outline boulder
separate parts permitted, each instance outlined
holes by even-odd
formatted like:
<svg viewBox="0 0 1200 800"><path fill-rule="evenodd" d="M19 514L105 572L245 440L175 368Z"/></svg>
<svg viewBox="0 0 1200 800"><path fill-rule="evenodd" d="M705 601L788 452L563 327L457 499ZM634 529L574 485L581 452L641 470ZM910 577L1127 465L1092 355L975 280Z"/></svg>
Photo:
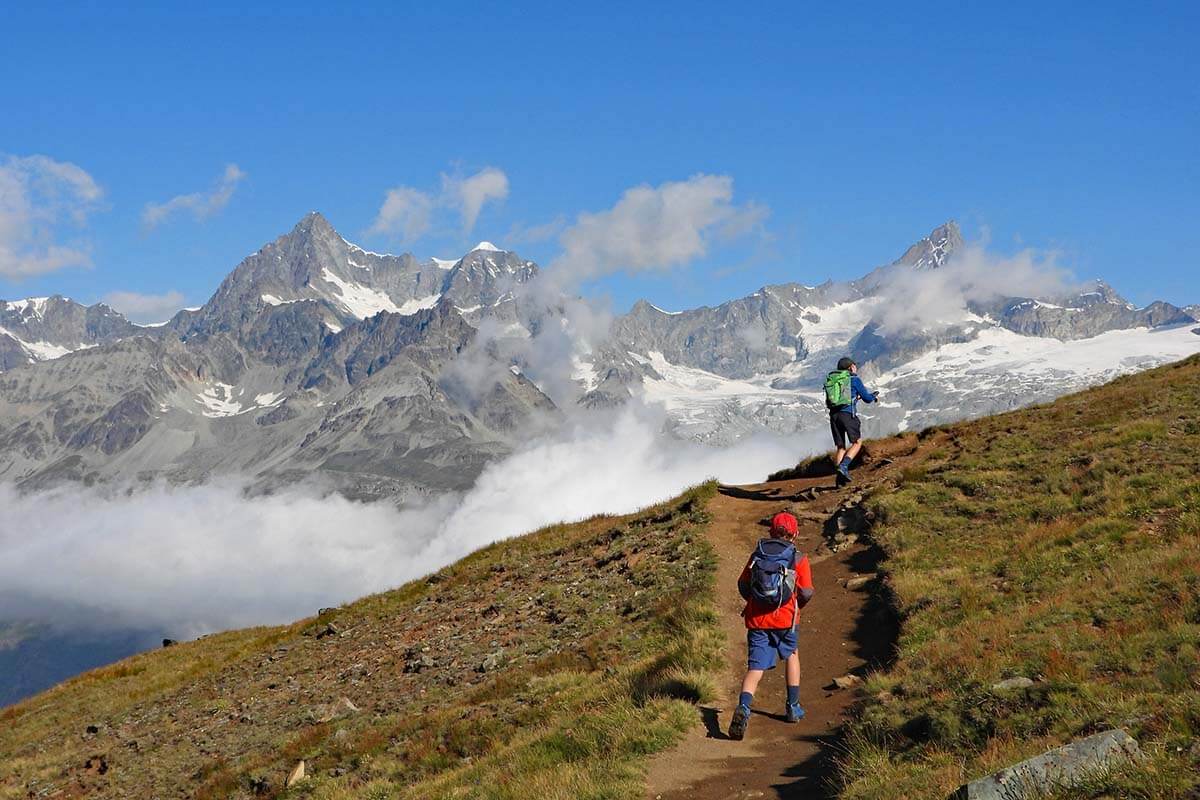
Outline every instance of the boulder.
<svg viewBox="0 0 1200 800"><path fill-rule="evenodd" d="M869 517L859 505L850 505L839 510L835 522L838 533L846 533L861 534L867 531L869 527Z"/></svg>
<svg viewBox="0 0 1200 800"><path fill-rule="evenodd" d="M426 670L432 669L436 666L436 662L426 653L415 653L408 658L405 663L403 669L403 673L420 673Z"/></svg>
<svg viewBox="0 0 1200 800"><path fill-rule="evenodd" d="M1016 676L996 683L991 686L992 691L1001 692L1008 692L1025 689L1034 685L1035 682L1031 679L1023 676Z"/></svg>
<svg viewBox="0 0 1200 800"><path fill-rule="evenodd" d="M289 774L285 782L285 789L292 786L305 778L306 774L305 767L305 761L301 760L297 764Z"/></svg>
<svg viewBox="0 0 1200 800"><path fill-rule="evenodd" d="M834 679L833 683L836 688L846 690L856 688L863 684L863 679L856 675L848 674Z"/></svg>
<svg viewBox="0 0 1200 800"><path fill-rule="evenodd" d="M318 723L324 723L332 721L336 719L343 719L359 712L360 710L348 697L342 697L337 701L329 704L323 707L319 708L313 716L314 720Z"/></svg>
<svg viewBox="0 0 1200 800"><path fill-rule="evenodd" d="M1112 729L1057 748L962 786L951 796L952 800L1020 800L1027 797L1041 797L1056 788L1068 787L1090 774L1138 757L1140 753L1137 742L1123 730Z"/></svg>
<svg viewBox="0 0 1200 800"><path fill-rule="evenodd" d="M876 577L873 575L864 575L851 578L846 581L845 586L846 590L854 591L863 588L872 581Z"/></svg>
<svg viewBox="0 0 1200 800"><path fill-rule="evenodd" d="M502 665L504 657L504 650L498 650L486 656L476 670L478 673L485 673L494 671Z"/></svg>
<svg viewBox="0 0 1200 800"><path fill-rule="evenodd" d="M840 532L835 534L829 547L832 552L838 553L859 542L859 536L854 533L848 533Z"/></svg>

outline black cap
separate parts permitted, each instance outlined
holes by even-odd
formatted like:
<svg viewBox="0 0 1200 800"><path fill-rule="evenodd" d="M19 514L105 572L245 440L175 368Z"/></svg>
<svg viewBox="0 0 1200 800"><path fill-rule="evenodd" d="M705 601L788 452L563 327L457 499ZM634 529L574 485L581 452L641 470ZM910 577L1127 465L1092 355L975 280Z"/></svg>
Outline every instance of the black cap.
<svg viewBox="0 0 1200 800"><path fill-rule="evenodd" d="M837 362L837 370L848 370L857 363L854 360L848 357L843 357Z"/></svg>

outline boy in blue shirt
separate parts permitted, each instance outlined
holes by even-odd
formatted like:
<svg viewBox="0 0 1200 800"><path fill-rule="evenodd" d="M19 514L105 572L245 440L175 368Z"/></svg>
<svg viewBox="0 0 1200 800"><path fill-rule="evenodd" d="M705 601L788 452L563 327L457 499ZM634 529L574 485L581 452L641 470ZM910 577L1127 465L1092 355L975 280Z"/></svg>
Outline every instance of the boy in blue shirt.
<svg viewBox="0 0 1200 800"><path fill-rule="evenodd" d="M826 400L830 415L831 430L836 448L834 460L837 470L836 481L838 487L851 483L849 472L851 463L861 448L861 424L857 414L857 403L860 398L867 403L877 402L878 394L869 392L857 374L857 365L850 357L843 357L837 364L837 370L830 373L826 381Z"/></svg>

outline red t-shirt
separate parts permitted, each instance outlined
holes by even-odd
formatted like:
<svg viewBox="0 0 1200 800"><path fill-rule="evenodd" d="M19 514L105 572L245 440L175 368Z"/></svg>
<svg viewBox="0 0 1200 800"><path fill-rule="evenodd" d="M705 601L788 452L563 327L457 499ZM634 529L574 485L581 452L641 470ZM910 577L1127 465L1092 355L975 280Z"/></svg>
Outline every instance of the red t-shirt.
<svg viewBox="0 0 1200 800"><path fill-rule="evenodd" d="M789 602L778 608L759 608L753 599L748 600L742 613L747 629L784 629L792 627L799 615L799 610L812 598L813 588L810 564L807 555L797 552L795 564L796 578L795 592ZM747 562L739 578L739 584L749 581L752 557Z"/></svg>

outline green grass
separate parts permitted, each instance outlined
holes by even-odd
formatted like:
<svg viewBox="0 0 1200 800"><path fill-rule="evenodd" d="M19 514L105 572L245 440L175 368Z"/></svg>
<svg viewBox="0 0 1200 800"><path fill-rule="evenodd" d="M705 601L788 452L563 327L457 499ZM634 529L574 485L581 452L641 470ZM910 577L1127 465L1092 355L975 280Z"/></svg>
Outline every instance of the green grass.
<svg viewBox="0 0 1200 800"><path fill-rule="evenodd" d="M485 548L430 577L289 626L230 632L135 657L84 675L4 711L0 723L0 798L26 797L30 791L97 796L384 798L470 797L501 798L629 797L641 794L646 756L669 747L696 718L695 702L712 698L722 639L712 604L715 557L703 535L713 483L639 513L556 526ZM323 721L331 701L350 696L361 712ZM310 777L285 791L282 778L303 758ZM103 776L83 769L87 760L102 754L110 768ZM409 669L423 652L437 659L430 668ZM331 622L340 633L318 637ZM92 722L102 729L95 735L83 731Z"/></svg>
<svg viewBox="0 0 1200 800"><path fill-rule="evenodd" d="M1195 797L1200 786L1200 534L1200 359L1193 358L1041 407L940 429L901 471L896 489L875 496L875 537L886 550L888 579L903 623L895 667L870 679L859 718L851 727L841 764L842 798L944 798L959 784L1103 728L1123 727L1138 739L1150 757L1055 796L1166 798ZM1034 687L1016 693L993 690L993 684L1013 675L1035 679Z"/></svg>

